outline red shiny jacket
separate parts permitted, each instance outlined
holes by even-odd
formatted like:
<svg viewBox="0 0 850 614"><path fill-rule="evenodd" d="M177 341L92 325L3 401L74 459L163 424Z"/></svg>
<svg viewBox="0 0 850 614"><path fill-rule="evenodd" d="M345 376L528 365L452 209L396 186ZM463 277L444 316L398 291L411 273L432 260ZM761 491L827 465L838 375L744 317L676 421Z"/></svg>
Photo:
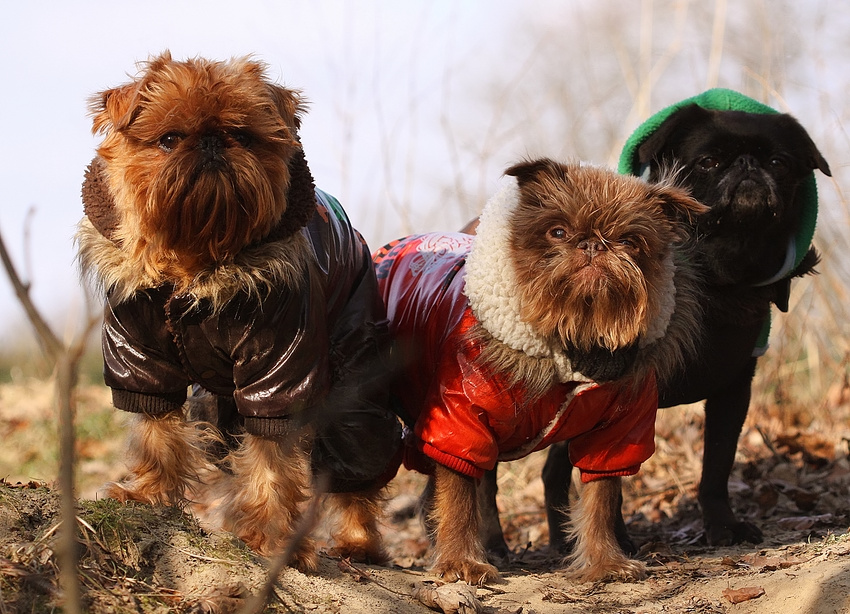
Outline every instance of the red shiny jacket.
<svg viewBox="0 0 850 614"><path fill-rule="evenodd" d="M474 237L461 234L427 234L408 237L391 243L374 254L380 292L386 304L392 332L396 337L402 373L394 390L416 435L414 445L406 450L405 467L428 472L428 464L422 455L468 476L479 477L499 460L514 460L559 441L570 441L570 460L580 469L584 483L601 477L632 475L654 451L654 425L657 406L657 390L654 376L634 387L579 381L556 384L543 397L528 403L526 389L520 384L509 387L502 376L492 373L478 361L481 347L466 334L477 321L464 291L464 265Z"/></svg>

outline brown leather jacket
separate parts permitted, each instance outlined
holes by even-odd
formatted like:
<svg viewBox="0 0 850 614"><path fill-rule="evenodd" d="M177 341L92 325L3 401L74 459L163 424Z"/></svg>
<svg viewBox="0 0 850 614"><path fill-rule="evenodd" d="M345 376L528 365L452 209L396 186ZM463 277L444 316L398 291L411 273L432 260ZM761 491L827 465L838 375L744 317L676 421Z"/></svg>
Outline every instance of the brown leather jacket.
<svg viewBox="0 0 850 614"><path fill-rule="evenodd" d="M187 387L194 384L220 397L219 425L263 436L282 434L309 421L316 434L313 455L314 465L331 473L333 491L359 489L390 471L401 441L400 423L389 407L385 355L389 342L386 314L378 290L368 248L334 198L316 189L317 211L302 230L313 251L309 277L299 293L276 287L261 299L239 294L216 313L205 300L198 303L189 295L175 295L169 286L138 291L130 300L119 302L107 294L102 337L106 384L112 388L114 406L127 411L160 414L180 409L187 397Z"/></svg>

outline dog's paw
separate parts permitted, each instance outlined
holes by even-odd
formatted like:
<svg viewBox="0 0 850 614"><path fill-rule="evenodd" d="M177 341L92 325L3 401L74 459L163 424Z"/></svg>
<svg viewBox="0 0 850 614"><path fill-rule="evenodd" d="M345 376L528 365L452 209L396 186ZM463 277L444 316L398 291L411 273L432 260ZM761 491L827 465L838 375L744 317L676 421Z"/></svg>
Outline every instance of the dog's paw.
<svg viewBox="0 0 850 614"><path fill-rule="evenodd" d="M606 560L584 565L572 564L566 569L567 576L578 582L623 581L633 581L640 580L646 577L646 567L642 562L622 556L615 556Z"/></svg>
<svg viewBox="0 0 850 614"><path fill-rule="evenodd" d="M706 527L706 538L709 544L714 547L734 545L744 542L755 544L761 543L763 539L763 535L760 529L755 525L749 522L743 521L737 521L733 523L720 525L711 525Z"/></svg>
<svg viewBox="0 0 850 614"><path fill-rule="evenodd" d="M314 541L308 538L302 540L293 552L289 562L289 565L304 573L308 573L317 571L319 566L319 560L317 550Z"/></svg>
<svg viewBox="0 0 850 614"><path fill-rule="evenodd" d="M500 529L498 532L494 532L482 539L484 548L488 561L498 567L503 567L509 565L512 555L512 553L505 540Z"/></svg>
<svg viewBox="0 0 850 614"><path fill-rule="evenodd" d="M139 485L138 481L134 480L106 483L101 492L104 497L114 499L123 503L132 501L154 505L169 505L173 503L179 503L179 501L172 501L172 495L149 485L147 488Z"/></svg>
<svg viewBox="0 0 850 614"><path fill-rule="evenodd" d="M348 558L353 561L379 565L384 565L389 561L389 557L380 539L376 540L362 541L358 542L354 541L345 541L337 539L336 545L328 551L329 555L336 558Z"/></svg>
<svg viewBox="0 0 850 614"><path fill-rule="evenodd" d="M254 532L248 535L244 534L240 535L238 530L235 534L245 543L247 547L262 557L273 558L287 553L287 565L306 573L317 571L319 564L319 560L316 545L313 539L309 537L301 537L296 545L292 543L290 538L282 538L273 539L266 535Z"/></svg>
<svg viewBox="0 0 850 614"><path fill-rule="evenodd" d="M490 564L473 561L448 561L435 564L431 571L447 582L452 582L460 580L464 581L473 586L482 586L491 581L498 580L500 575L496 567Z"/></svg>

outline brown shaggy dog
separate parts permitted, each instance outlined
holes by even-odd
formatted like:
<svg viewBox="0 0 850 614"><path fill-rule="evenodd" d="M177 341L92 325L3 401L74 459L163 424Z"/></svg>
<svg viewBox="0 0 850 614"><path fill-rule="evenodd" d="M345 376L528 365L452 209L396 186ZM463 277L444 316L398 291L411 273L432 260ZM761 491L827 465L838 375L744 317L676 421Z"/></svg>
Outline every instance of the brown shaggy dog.
<svg viewBox="0 0 850 614"><path fill-rule="evenodd" d="M378 279L406 372L396 390L416 434L415 446L407 450L406 466L432 474L426 494L427 523L435 542L434 570L445 578L481 584L499 575L488 562L478 535L477 479L499 460L516 459L559 441L569 441L572 458L586 484L571 526L578 543L570 567L581 580L639 577L643 568L620 550L615 533L621 475L632 475L654 450L654 421L657 404L656 377L663 377L684 359L700 326L700 310L695 295L696 281L688 263L683 220L706 210L684 191L667 184L656 186L603 169L542 159L508 168L506 184L486 205L475 237L463 234L422 234L395 241L375 254Z"/></svg>
<svg viewBox="0 0 850 614"><path fill-rule="evenodd" d="M92 98L93 132L105 134L83 188L86 214L77 233L83 270L101 286L106 299L103 334L105 374L116 407L136 414L130 437L128 479L109 485L108 496L156 504L190 503L211 524L230 530L261 554L279 553L289 545L311 487L311 469L328 475L333 503L344 517L336 537L338 552L378 560L385 558L377 526L379 494L400 443L400 425L388 406L380 379L389 331L367 248L334 198L315 189L296 131L305 105L298 93L269 82L263 65L246 57L225 62L199 59L175 62L167 52L147 62L137 79ZM314 569L318 563L311 540L299 543L293 561L303 569ZM196 390L185 407L188 385Z"/></svg>

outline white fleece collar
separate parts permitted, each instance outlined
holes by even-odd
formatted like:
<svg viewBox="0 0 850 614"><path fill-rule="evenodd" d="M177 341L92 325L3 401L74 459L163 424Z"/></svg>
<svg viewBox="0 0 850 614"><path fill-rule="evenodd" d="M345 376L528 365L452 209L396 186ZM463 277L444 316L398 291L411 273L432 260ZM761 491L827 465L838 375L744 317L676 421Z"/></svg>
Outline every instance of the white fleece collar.
<svg viewBox="0 0 850 614"><path fill-rule="evenodd" d="M482 211L471 251L466 260L466 280L464 292L477 319L492 336L514 350L521 351L530 356L555 360L560 381L588 381L585 377L574 371L560 344L552 343L537 333L521 316L521 307L516 276L510 257L509 242L510 237L508 221L513 210L518 206L520 197L517 181L512 177L505 177ZM665 261L666 280L665 298L661 311L640 343L643 348L663 337L675 307L675 268L672 251Z"/></svg>

